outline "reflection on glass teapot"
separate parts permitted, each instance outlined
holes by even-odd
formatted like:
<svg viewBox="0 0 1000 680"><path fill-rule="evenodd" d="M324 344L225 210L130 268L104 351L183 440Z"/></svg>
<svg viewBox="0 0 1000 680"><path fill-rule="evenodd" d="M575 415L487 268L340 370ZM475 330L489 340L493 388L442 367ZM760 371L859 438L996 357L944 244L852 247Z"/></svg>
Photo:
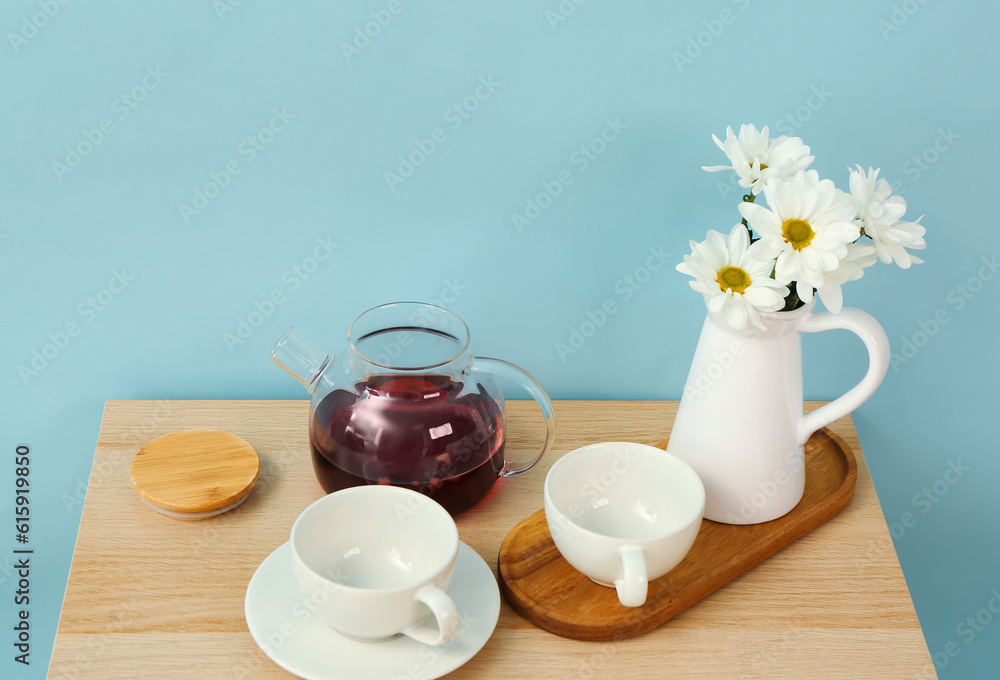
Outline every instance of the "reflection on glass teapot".
<svg viewBox="0 0 1000 680"><path fill-rule="evenodd" d="M290 329L276 343L270 358L302 383L311 394L310 441L314 470L323 489L328 493L361 484L390 484L414 489L434 498L454 515L473 506L487 494L499 476L512 476L530 469L552 444L556 430L552 404L544 389L523 369L502 360L472 356L468 328L458 316L442 308L421 303L403 302L378 306L361 314L348 328L348 349L331 356ZM505 459L504 399L495 377L503 377L521 385L539 403L546 422L546 437L540 451L529 460L515 463Z"/></svg>

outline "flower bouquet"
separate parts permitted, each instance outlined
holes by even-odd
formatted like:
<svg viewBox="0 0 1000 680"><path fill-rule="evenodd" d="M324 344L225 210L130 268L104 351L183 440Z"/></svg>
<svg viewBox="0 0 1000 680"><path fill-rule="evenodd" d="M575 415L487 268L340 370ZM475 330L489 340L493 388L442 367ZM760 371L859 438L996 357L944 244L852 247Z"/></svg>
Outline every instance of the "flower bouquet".
<svg viewBox="0 0 1000 680"><path fill-rule="evenodd" d="M770 140L767 125L760 132L754 125L742 125L738 136L728 127L725 142L712 135L715 142L725 153L732 164L702 168L709 172L733 170L741 187L749 190L738 207L743 220L726 235L711 229L705 242L690 242L692 251L676 269L695 278L689 285L705 296L710 312L723 311L728 324L741 330L748 322L762 329L759 312L789 311L809 303L817 294L829 311L839 312L843 304L842 284L862 277L864 269L879 260L906 268L923 261L907 251L926 248L921 217L914 222L902 221L907 202L893 193L888 181L878 178L879 169L849 169L849 194L836 188L830 179L820 179L816 170L806 170L815 158L800 138L783 136ZM768 207L755 202L762 192Z"/></svg>
<svg viewBox="0 0 1000 680"><path fill-rule="evenodd" d="M705 518L720 522L743 525L764 522L786 515L800 502L805 486L804 445L814 432L857 408L878 388L889 366L889 343L879 323L864 311L843 306L842 284L859 278L877 260L906 268L921 261L908 251L925 248L921 223L902 221L907 205L874 170L851 169L848 194L807 167L815 160L800 138L781 136L771 141L767 130L744 124L737 136L728 128L725 143L714 137L732 165L703 168L709 171L733 170L747 192L738 208L743 219L726 235L712 229L704 242L690 242L692 251L676 269L693 277L691 288L704 295L708 310L669 440L668 451L694 467L706 488ZM848 392L809 414L804 414L800 334L845 328L861 337L869 353L869 368L864 378ZM814 314L814 297L819 297L829 311ZM767 205L756 201L762 194Z"/></svg>

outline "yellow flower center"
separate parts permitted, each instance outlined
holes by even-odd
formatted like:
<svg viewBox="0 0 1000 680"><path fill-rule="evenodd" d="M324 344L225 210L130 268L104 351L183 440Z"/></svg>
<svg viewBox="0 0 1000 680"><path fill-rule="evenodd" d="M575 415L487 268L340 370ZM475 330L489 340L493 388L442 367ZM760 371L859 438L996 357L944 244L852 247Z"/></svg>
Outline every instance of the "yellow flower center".
<svg viewBox="0 0 1000 680"><path fill-rule="evenodd" d="M726 266L717 273L717 281L722 291L731 290L736 294L741 294L751 285L751 281L747 272L742 268L731 266Z"/></svg>
<svg viewBox="0 0 1000 680"><path fill-rule="evenodd" d="M760 163L759 168L762 171L768 168L768 165L764 163ZM753 164L751 162L751 168Z"/></svg>
<svg viewBox="0 0 1000 680"><path fill-rule="evenodd" d="M808 246L811 242L815 234L809 223L805 220L797 219L789 219L784 222L782 228L782 234L785 241L792 245L795 250L800 250Z"/></svg>

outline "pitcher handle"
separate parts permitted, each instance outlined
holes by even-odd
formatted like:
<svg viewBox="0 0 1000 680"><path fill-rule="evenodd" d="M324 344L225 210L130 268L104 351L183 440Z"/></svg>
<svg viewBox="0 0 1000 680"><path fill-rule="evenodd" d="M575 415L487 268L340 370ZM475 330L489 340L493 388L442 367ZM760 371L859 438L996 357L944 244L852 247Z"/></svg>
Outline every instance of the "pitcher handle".
<svg viewBox="0 0 1000 680"><path fill-rule="evenodd" d="M870 314L855 308L844 308L838 313L825 312L806 316L799 326L800 331L810 333L836 329L850 330L861 338L869 352L869 365L867 373L859 383L841 397L802 417L798 427L798 445L803 446L813 432L852 412L867 400L879 386L888 370L890 354L889 342L883 328Z"/></svg>
<svg viewBox="0 0 1000 680"><path fill-rule="evenodd" d="M543 387L528 373L519 367L509 362L497 359L484 357L473 357L472 370L481 370L509 380L522 386L537 402L542 412L546 426L546 437L540 452L525 465L515 468L511 467L510 463L505 461L503 469L499 472L500 476L513 476L529 470L550 448L555 438L555 421L552 402Z"/></svg>

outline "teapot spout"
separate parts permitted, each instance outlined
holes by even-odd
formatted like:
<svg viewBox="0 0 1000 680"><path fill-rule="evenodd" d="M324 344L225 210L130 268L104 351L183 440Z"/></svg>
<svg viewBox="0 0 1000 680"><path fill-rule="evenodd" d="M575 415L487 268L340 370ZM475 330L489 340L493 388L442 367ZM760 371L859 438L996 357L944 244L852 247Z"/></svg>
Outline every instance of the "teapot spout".
<svg viewBox="0 0 1000 680"><path fill-rule="evenodd" d="M333 355L326 353L316 345L302 336L292 327L287 330L277 342L272 350L269 358L305 386L311 394L318 384L318 379L332 359Z"/></svg>

